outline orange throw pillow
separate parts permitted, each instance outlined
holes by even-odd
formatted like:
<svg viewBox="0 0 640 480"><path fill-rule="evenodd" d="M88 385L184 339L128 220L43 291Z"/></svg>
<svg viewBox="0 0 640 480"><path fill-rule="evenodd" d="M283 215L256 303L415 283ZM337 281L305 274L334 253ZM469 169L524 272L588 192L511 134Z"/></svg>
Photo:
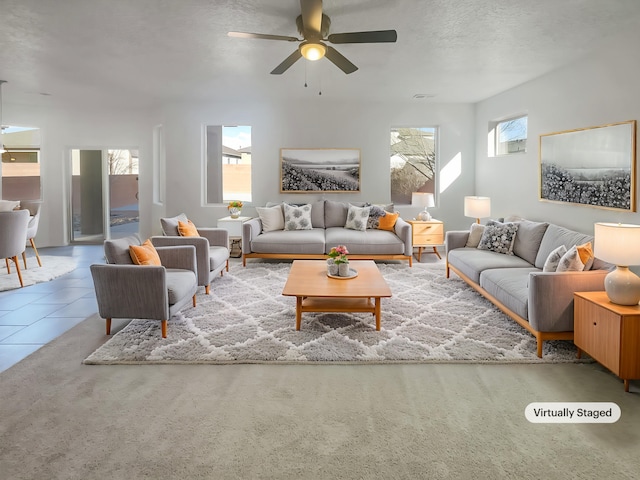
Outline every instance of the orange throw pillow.
<svg viewBox="0 0 640 480"><path fill-rule="evenodd" d="M196 227L190 219L186 222L178 221L178 231L180 236L191 237L200 237Z"/></svg>
<svg viewBox="0 0 640 480"><path fill-rule="evenodd" d="M584 244L576 246L580 259L584 265L587 265L588 261L594 257L594 255L591 242L588 242Z"/></svg>
<svg viewBox="0 0 640 480"><path fill-rule="evenodd" d="M158 254L155 248L148 238L143 244L138 246L132 244L129 248L131 258L134 264L139 265L148 265L161 266L161 262Z"/></svg>
<svg viewBox="0 0 640 480"><path fill-rule="evenodd" d="M379 218L379 224L378 229L393 231L397 220L399 216L399 212L393 213L385 211L385 215Z"/></svg>

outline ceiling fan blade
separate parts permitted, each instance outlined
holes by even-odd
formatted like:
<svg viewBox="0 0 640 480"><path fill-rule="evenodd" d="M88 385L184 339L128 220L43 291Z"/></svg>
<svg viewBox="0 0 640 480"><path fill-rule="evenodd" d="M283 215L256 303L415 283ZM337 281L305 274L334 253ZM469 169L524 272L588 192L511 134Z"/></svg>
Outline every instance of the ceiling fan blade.
<svg viewBox="0 0 640 480"><path fill-rule="evenodd" d="M302 21L303 22L304 36L306 40L315 39L321 39L322 15L322 0L300 0Z"/></svg>
<svg viewBox="0 0 640 480"><path fill-rule="evenodd" d="M332 43L336 44L359 43L383 43L387 42L392 43L397 41L397 32L394 30L383 30L381 31L376 31L356 32L336 34L332 34L328 36L327 40Z"/></svg>
<svg viewBox="0 0 640 480"><path fill-rule="evenodd" d="M272 71L270 73L274 75L279 75L283 73L292 66L295 62L301 58L301 54L299 49L297 49Z"/></svg>
<svg viewBox="0 0 640 480"><path fill-rule="evenodd" d="M228 32L228 36L238 38L258 39L277 40L294 42L302 41L295 37L290 36L286 36L265 34L252 33L240 32Z"/></svg>
<svg viewBox="0 0 640 480"><path fill-rule="evenodd" d="M327 45L327 50L325 56L333 63L345 73L349 74L354 72L359 69L345 57L332 47Z"/></svg>

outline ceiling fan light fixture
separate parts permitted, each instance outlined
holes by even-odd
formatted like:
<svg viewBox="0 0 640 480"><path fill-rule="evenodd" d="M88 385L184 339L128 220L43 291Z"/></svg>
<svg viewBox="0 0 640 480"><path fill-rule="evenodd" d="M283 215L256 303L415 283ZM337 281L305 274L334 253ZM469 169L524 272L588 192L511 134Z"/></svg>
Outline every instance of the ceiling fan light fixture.
<svg viewBox="0 0 640 480"><path fill-rule="evenodd" d="M300 45L300 51L303 57L308 60L313 61L319 60L325 56L327 50L325 45L320 42L316 43L310 42L306 42Z"/></svg>

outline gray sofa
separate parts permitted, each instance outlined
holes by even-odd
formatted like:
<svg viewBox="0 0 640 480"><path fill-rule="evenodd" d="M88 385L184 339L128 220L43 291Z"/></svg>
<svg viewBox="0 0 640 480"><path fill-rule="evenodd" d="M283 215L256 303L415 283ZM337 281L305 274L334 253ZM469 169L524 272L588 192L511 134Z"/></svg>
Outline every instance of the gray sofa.
<svg viewBox="0 0 640 480"><path fill-rule="evenodd" d="M264 232L261 218L253 218L243 224L242 240L243 266L249 258L301 259L325 258L333 246L345 245L349 251L349 259L407 260L412 266L412 243L411 226L399 217L393 231L367 228L364 232L345 228L350 203L327 200L311 202L311 218L312 228L305 230L279 230ZM351 202L354 205L363 207L363 203Z"/></svg>
<svg viewBox="0 0 640 480"><path fill-rule="evenodd" d="M551 252L562 244L567 248L593 241L593 237L553 224L523 220L518 222L518 228L513 245L513 255L466 246L471 231L447 231L445 238L446 260L446 275L448 279L451 270L515 321L535 336L537 340L537 356L542 357L544 340L573 340L573 293L577 291L595 291L604 290L604 279L612 265L595 258L588 271L544 272L543 267Z"/></svg>

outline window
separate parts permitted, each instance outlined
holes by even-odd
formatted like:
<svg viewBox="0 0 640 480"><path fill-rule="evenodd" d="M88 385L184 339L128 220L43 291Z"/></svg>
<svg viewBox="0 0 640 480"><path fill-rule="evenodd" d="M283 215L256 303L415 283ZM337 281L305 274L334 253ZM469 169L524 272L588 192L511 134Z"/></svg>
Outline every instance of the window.
<svg viewBox="0 0 640 480"><path fill-rule="evenodd" d="M523 116L512 118L502 121L496 123L494 128L495 146L495 155L504 155L522 152L526 152L527 132L527 124L528 116Z"/></svg>
<svg viewBox="0 0 640 480"><path fill-rule="evenodd" d="M251 126L206 126L205 138L206 192L206 202L210 204L228 202L232 200L239 200L245 202L251 202L251 190L252 186L251 171Z"/></svg>
<svg viewBox="0 0 640 480"><path fill-rule="evenodd" d="M1 171L2 175L2 198L10 200L39 200L41 196L40 157L40 132L39 128L10 126L3 128L3 142L7 151L2 153Z"/></svg>
<svg viewBox="0 0 640 480"><path fill-rule="evenodd" d="M390 135L390 167L391 201L396 204L411 204L412 192L427 192L436 194L436 170L437 158L436 154L437 136L437 127L408 128L391 128Z"/></svg>

